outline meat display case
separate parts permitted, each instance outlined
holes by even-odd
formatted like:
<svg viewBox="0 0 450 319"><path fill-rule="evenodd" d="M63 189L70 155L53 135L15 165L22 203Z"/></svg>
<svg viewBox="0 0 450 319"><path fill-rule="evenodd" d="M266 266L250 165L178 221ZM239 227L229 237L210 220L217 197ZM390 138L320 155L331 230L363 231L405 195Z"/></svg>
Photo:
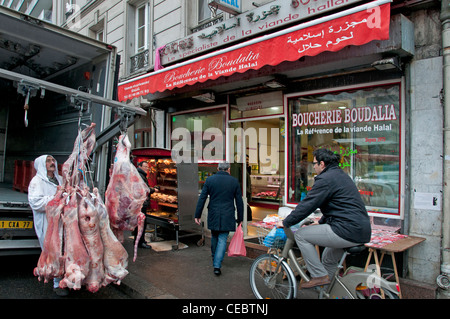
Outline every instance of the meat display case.
<svg viewBox="0 0 450 319"><path fill-rule="evenodd" d="M201 234L201 238L197 243L199 246L204 244L204 236L203 225L197 225L194 220L194 216L198 197L198 167L197 163L176 163L171 159L171 150L160 148L138 148L131 151L132 159L135 165L142 161L147 161L149 165L148 181L151 187L159 186L159 191L151 195L151 204L148 209L146 215L147 223L162 227L175 232L176 239L176 243L172 248L176 250L179 245L179 238ZM187 233L182 236L179 235L180 230Z"/></svg>
<svg viewBox="0 0 450 319"><path fill-rule="evenodd" d="M277 175L251 175L251 184L252 200L254 201L281 202L284 195L284 178Z"/></svg>

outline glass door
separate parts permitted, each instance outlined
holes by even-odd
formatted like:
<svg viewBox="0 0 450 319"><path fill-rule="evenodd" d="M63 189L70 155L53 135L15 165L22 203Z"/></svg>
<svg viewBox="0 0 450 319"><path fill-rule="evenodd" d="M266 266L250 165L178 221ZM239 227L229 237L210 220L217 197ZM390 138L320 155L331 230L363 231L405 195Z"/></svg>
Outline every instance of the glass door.
<svg viewBox="0 0 450 319"><path fill-rule="evenodd" d="M258 223L278 212L279 205L283 205L284 197L284 183L285 161L284 153L285 141L284 129L285 125L284 118L277 117L268 119L254 119L229 123L228 141L230 162L232 162L232 175L240 180L244 203L244 234L250 237L256 236L256 228Z"/></svg>

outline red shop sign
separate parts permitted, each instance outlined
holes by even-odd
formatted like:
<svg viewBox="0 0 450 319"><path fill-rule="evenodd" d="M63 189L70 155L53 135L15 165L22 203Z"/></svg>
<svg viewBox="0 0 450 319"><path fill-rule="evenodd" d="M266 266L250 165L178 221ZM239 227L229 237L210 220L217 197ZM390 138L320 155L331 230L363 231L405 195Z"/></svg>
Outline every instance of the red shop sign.
<svg viewBox="0 0 450 319"><path fill-rule="evenodd" d="M336 52L349 45L362 45L374 40L389 40L390 3L366 9L327 21L313 25L307 23L304 28L267 39L262 38L255 40L249 41L247 45L238 45L228 48L225 52L206 55L203 59L197 60L157 71L129 81L119 84L118 90L119 100L123 101L145 95L172 89L216 79L222 76L229 76L237 72L242 73L251 69L257 70L267 65L275 66L285 61L294 61L304 56L314 56L325 51ZM293 28L299 29L299 25Z"/></svg>

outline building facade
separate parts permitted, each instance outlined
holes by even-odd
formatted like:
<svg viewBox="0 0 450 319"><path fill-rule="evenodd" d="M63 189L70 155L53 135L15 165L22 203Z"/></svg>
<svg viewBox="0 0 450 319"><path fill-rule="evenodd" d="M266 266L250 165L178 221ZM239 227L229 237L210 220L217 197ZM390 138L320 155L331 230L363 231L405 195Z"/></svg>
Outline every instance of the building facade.
<svg viewBox="0 0 450 319"><path fill-rule="evenodd" d="M56 23L116 46L121 57L118 84L118 99L148 110L150 115L136 119L129 132L135 147L158 147L195 151L199 165L199 184L213 172L218 161L227 160L233 163L233 174L240 179L247 206L246 215L253 218L245 224L246 236L255 236L254 222L271 216L284 206L293 207L302 200L313 182L312 151L321 146L341 154L341 166L355 181L376 226L385 227L427 239L399 256L401 275L415 282L438 288L434 291L438 297L448 298L447 275L450 271L449 244L449 209L447 183L449 154L448 145L448 104L446 100L448 35L448 1L430 1L401 1L369 3L357 0L294 1L290 0L266 1L205 1L130 0L78 1L73 0L53 9Z"/></svg>
<svg viewBox="0 0 450 319"><path fill-rule="evenodd" d="M4 6L11 9L18 11L38 19L53 23L56 23L55 16L53 13L54 6L58 3L54 0L0 0L0 5Z"/></svg>

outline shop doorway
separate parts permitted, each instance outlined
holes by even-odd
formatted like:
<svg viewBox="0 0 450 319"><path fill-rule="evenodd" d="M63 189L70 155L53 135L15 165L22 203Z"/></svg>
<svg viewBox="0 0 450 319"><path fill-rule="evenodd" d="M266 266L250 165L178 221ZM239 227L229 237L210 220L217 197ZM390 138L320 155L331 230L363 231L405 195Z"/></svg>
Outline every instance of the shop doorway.
<svg viewBox="0 0 450 319"><path fill-rule="evenodd" d="M229 123L229 158L235 159L230 173L240 181L244 202L244 234L247 239L256 238L258 225L278 212L278 208L284 203L285 159L285 120L283 116L266 119L247 119L243 121L234 121Z"/></svg>

